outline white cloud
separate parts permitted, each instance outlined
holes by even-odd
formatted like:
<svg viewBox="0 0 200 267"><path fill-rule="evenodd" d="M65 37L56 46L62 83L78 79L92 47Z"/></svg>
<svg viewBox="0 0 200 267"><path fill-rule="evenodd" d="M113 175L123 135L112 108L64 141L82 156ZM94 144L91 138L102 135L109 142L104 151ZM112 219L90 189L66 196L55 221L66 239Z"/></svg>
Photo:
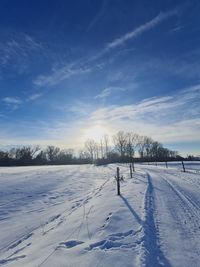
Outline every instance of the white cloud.
<svg viewBox="0 0 200 267"><path fill-rule="evenodd" d="M6 97L1 100L4 102L4 103L12 105L13 104L18 105L22 104L22 100L17 97Z"/></svg>
<svg viewBox="0 0 200 267"><path fill-rule="evenodd" d="M103 0L102 4L99 11L97 13L93 19L89 24L88 29L87 27L87 31L90 31L97 23L98 25L98 23L102 18L106 11L107 6L108 2L109 1Z"/></svg>
<svg viewBox="0 0 200 267"><path fill-rule="evenodd" d="M27 101L33 101L41 97L42 96L44 95L41 93L37 93L30 95L27 99Z"/></svg>
<svg viewBox="0 0 200 267"><path fill-rule="evenodd" d="M104 89L100 92L101 93L97 95L96 94L95 99L99 99L108 97L109 96L113 93L119 91L125 91L125 89L120 87L108 87Z"/></svg>
<svg viewBox="0 0 200 267"><path fill-rule="evenodd" d="M179 26L175 27L168 32L170 33L175 33L181 31L183 28L183 26Z"/></svg>
<svg viewBox="0 0 200 267"><path fill-rule="evenodd" d="M112 125L113 130L117 131L122 129L126 131L133 131L143 135L149 135L162 142L185 141L200 141L200 109L199 105L200 99L200 85L195 86L181 91L177 94L163 97L158 97L150 98L134 104L128 105L113 105L102 108L99 108L92 112L89 119L90 124L99 123L103 123L108 125Z"/></svg>
<svg viewBox="0 0 200 267"><path fill-rule="evenodd" d="M64 67L62 68L57 70L52 73L53 74L47 75L41 75L35 79L34 84L37 86L51 86L56 84L72 76L77 75L81 75L89 72L93 69L86 67L82 67L74 68L68 67Z"/></svg>
<svg viewBox="0 0 200 267"><path fill-rule="evenodd" d="M9 145L12 147L18 145L54 145L66 148L66 147L79 148L83 145L79 142L80 136L80 130L82 127L82 121L76 122L71 122L69 127L69 122L61 122L56 120L42 121L39 118L33 122L34 121L24 121L20 120L15 122L10 123L9 121L5 122L3 127L0 128L0 143L5 145Z"/></svg>
<svg viewBox="0 0 200 267"><path fill-rule="evenodd" d="M109 50L117 47L123 44L129 40L135 38L145 32L153 28L159 24L163 21L167 19L172 16L177 15L177 9L175 9L169 12L161 13L151 20L146 23L142 25L141 25L132 31L127 33L107 44L106 49Z"/></svg>
<svg viewBox="0 0 200 267"><path fill-rule="evenodd" d="M26 34L15 32L11 32L8 38L4 40L0 43L0 67L2 68L6 68L13 69L19 73L24 73L27 69L30 63L29 57L30 59L31 54L37 52L42 49L42 45L37 42L30 36Z"/></svg>
<svg viewBox="0 0 200 267"><path fill-rule="evenodd" d="M93 64L91 63L97 60L106 54L111 50L119 46L120 46L129 40L137 37L147 31L155 27L165 20L172 16L177 15L179 9L175 9L168 12L163 12L161 13L151 20L141 25L133 30L118 38L111 41L110 43L106 44L105 48L100 51L93 56L84 60L81 62L75 62L70 65L71 66L66 66L56 70L53 70L51 74L38 76L33 82L35 86L52 86L62 81L71 77L72 76L84 74L93 71L98 68L99 64Z"/></svg>
<svg viewBox="0 0 200 267"><path fill-rule="evenodd" d="M95 125L103 127L111 136L120 130L128 131L132 131L142 135L147 135L167 146L173 144L173 149L176 149L176 144L185 142L188 143L200 142L200 109L199 105L200 99L200 84L199 85L183 90L176 94L170 96L149 98L131 105L114 105L103 108L97 108L93 106L79 103L68 109L80 115L78 120L67 121L46 121L24 122L20 121L15 123L8 123L0 128L0 142L6 145L32 145L36 144L45 145L56 145L62 147L68 147L78 149L84 145L84 134L85 130L95 126ZM184 150L183 148L182 153L199 153L198 150ZM16 125L20 126L20 131Z"/></svg>
<svg viewBox="0 0 200 267"><path fill-rule="evenodd" d="M132 131L142 135L147 135L165 144L169 143L190 142L200 142L200 84L175 93L177 94L161 97L149 98L134 104L128 105L113 105L98 108L91 104L87 105L78 102L68 108L68 112L73 112L78 119L74 119L70 121L52 121L18 122L5 125L1 128L0 137L5 139L7 144L51 144L69 147L80 148L84 142L82 136L85 130L95 125L100 125L109 131L111 135L120 130L128 131ZM16 124L21 126L18 132Z"/></svg>
<svg viewBox="0 0 200 267"><path fill-rule="evenodd" d="M33 94L29 96L25 99L24 99L17 97L5 97L1 99L3 103L7 105L7 106L13 110L17 109L18 108L23 104L24 104L29 101L33 101L39 98L44 94L40 93L36 93L34 94Z"/></svg>
<svg viewBox="0 0 200 267"><path fill-rule="evenodd" d="M9 110L15 110L19 108L19 107L23 102L20 98L16 97L5 97L1 99L3 103L7 106L8 109L9 107Z"/></svg>

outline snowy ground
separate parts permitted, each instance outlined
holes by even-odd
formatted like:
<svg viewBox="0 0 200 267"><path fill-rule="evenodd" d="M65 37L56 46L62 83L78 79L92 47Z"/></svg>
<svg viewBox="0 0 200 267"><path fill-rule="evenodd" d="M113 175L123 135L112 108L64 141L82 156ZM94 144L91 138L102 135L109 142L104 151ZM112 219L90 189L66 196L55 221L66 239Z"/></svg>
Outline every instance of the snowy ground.
<svg viewBox="0 0 200 267"><path fill-rule="evenodd" d="M198 161L184 161L184 165L185 169L187 172L191 172L200 173L200 162ZM181 170L183 170L183 166L181 161L176 161L178 162L169 162L168 161L167 166L171 168L175 168ZM150 162L149 165L153 165L155 166L156 164L161 167L163 166L164 168L166 165L166 163L164 162L160 162L156 163L154 162ZM148 163L142 163L142 165L148 165Z"/></svg>
<svg viewBox="0 0 200 267"><path fill-rule="evenodd" d="M131 180L129 172L129 166L120 164L98 167L89 165L79 166L53 166L31 167L0 168L0 266L21 266L89 267L120 267L143 266L154 267L158 266L177 267L200 266L200 193L200 174L189 172L184 173L175 167L167 169L163 166L143 165L136 165L136 172ZM125 180L121 183L121 196L116 196L116 183L114 177L116 170L116 166L120 166L120 171Z"/></svg>

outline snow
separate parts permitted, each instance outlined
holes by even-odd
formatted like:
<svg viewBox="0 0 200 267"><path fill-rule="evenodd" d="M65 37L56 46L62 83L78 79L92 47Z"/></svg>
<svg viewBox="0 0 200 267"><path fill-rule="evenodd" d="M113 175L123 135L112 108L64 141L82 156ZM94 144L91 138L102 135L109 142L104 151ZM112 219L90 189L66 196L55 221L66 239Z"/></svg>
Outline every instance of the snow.
<svg viewBox="0 0 200 267"><path fill-rule="evenodd" d="M200 172L200 161L184 161L184 166L186 171L191 172L196 172L196 173ZM167 164L169 168L175 168L181 170L183 170L182 162L180 161L175 162L177 161L173 162L168 162ZM167 163L163 162L154 163L156 162L150 162L149 165L155 165L157 164L159 166L165 167ZM148 165L147 163L142 163L144 164L142 165L146 164L145 165L147 164Z"/></svg>
<svg viewBox="0 0 200 267"><path fill-rule="evenodd" d="M166 169L164 164L152 165L135 164L134 178L130 179L129 164L113 164L106 166L81 165L71 166L52 166L0 168L0 266L23 266L28 267L32 266L99 267L106 266L121 267L142 266L154 267L158 266L177 267L200 266L199 256L200 252L200 199L199 195L200 185L200 172L182 172L177 163ZM121 183L121 196L117 196L115 176L117 166L120 166L120 173L125 178ZM200 165L197 161L194 166L189 162L190 169L198 170Z"/></svg>

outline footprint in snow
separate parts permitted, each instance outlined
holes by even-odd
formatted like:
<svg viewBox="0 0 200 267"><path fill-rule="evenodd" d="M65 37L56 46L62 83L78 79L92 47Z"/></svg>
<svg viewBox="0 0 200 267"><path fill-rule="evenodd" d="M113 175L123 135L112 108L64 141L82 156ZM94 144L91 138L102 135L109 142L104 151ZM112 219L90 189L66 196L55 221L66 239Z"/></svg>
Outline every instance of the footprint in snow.
<svg viewBox="0 0 200 267"><path fill-rule="evenodd" d="M26 255L22 255L20 256L7 259L4 259L0 260L0 265L2 265L6 264L10 262L17 261L20 259L22 259L26 257Z"/></svg>
<svg viewBox="0 0 200 267"><path fill-rule="evenodd" d="M112 212L110 212L107 217L106 220L107 221L103 224L102 228L105 228L108 224L111 218L112 214Z"/></svg>
<svg viewBox="0 0 200 267"><path fill-rule="evenodd" d="M71 240L66 242L61 242L59 246L59 247L68 248L68 249L84 243L83 241L75 240Z"/></svg>
<svg viewBox="0 0 200 267"><path fill-rule="evenodd" d="M142 230L140 229L139 229L136 231L130 230L126 232L122 232L109 235L106 239L90 244L89 247L86 247L85 250L90 251L98 249L102 250L106 250L121 249L119 248L126 249L131 249L135 248L136 244L131 241L131 243L129 237L133 237L134 236Z"/></svg>

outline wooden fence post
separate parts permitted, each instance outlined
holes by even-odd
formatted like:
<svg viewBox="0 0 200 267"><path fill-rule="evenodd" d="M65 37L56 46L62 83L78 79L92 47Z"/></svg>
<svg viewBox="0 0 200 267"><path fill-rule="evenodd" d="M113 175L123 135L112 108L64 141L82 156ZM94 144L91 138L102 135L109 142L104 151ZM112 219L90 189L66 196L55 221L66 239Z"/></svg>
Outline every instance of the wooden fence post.
<svg viewBox="0 0 200 267"><path fill-rule="evenodd" d="M117 195L120 195L120 175L119 171L120 171L119 167L117 167Z"/></svg>
<svg viewBox="0 0 200 267"><path fill-rule="evenodd" d="M134 173L135 171L134 162L132 162L132 169Z"/></svg>
<svg viewBox="0 0 200 267"><path fill-rule="evenodd" d="M182 162L183 172L185 172L185 168L183 160Z"/></svg>
<svg viewBox="0 0 200 267"><path fill-rule="evenodd" d="M166 160L165 165L166 163L166 168L168 168L168 164Z"/></svg>
<svg viewBox="0 0 200 267"><path fill-rule="evenodd" d="M130 176L132 179L133 176L132 172L132 168L131 163L129 167L130 167Z"/></svg>

